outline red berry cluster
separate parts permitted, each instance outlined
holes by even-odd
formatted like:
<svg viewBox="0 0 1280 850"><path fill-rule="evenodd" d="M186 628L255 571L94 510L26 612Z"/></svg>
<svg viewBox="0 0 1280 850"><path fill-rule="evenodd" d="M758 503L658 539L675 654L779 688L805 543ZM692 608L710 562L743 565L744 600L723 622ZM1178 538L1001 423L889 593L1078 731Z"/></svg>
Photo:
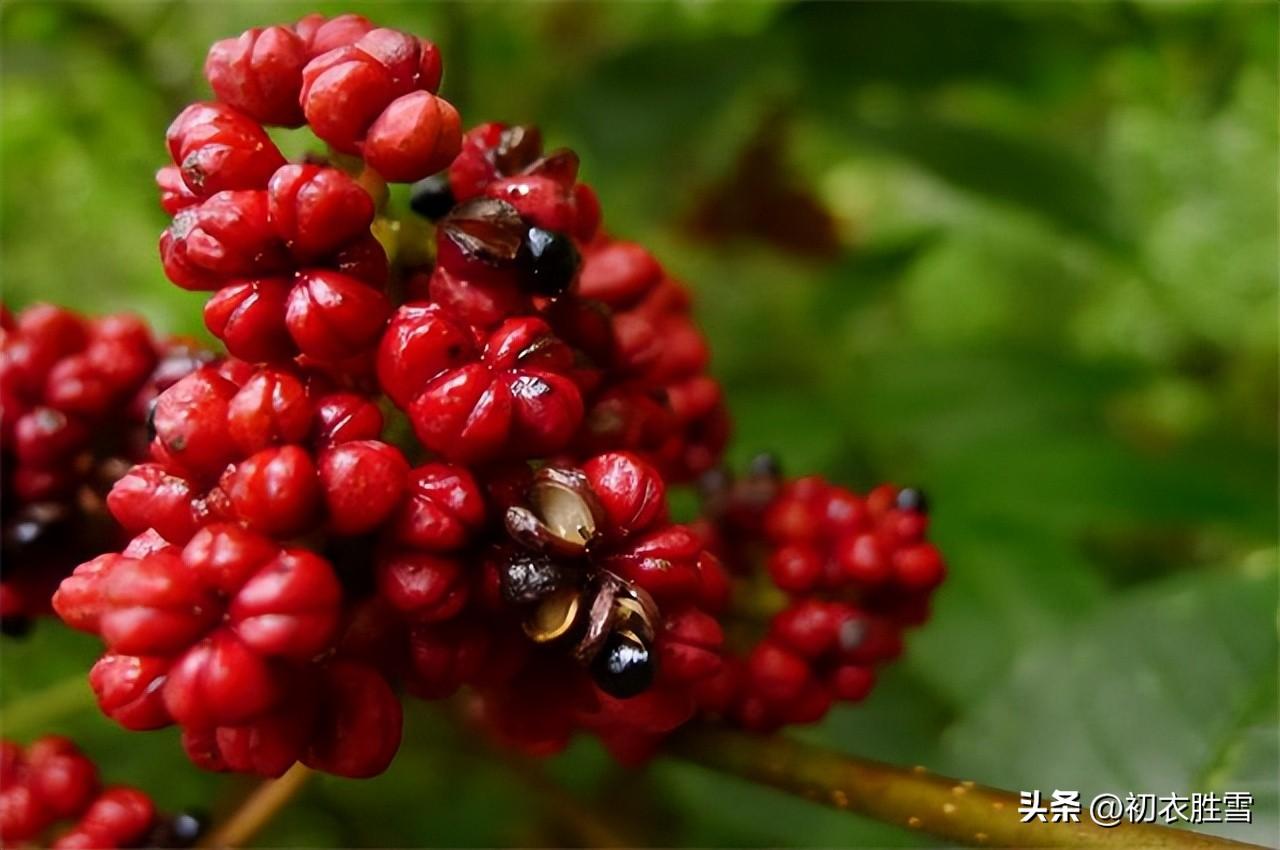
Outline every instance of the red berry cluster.
<svg viewBox="0 0 1280 850"><path fill-rule="evenodd" d="M376 203L363 184L336 167L312 163L288 164L262 125L298 126L305 123L336 151L363 157L373 182L418 180L448 165L460 147L459 115L449 103L435 95L442 73L441 57L435 45L402 32L379 28L360 16L345 15L329 20L311 14L290 27L257 28L213 45L204 69L218 101L191 105L176 118L166 134L172 163L156 175L165 209L175 217L159 242L166 275L182 288L215 291L205 307L205 323L234 356L253 362L286 360L300 354L319 363L340 364L349 372L376 344L390 308L384 291L388 276L386 252L370 233Z"/></svg>
<svg viewBox="0 0 1280 850"><path fill-rule="evenodd" d="M464 684L472 686L483 721L503 742L537 754L559 751L577 729L593 731L621 758L642 758L665 735L691 718L696 710L693 686L718 672L723 634L716 617L725 607L730 586L722 568L691 529L670 523L662 478L653 466L628 453L607 453L589 459L579 467L547 466L531 473L526 466L490 484L491 500L504 511L505 540L489 542L479 553L480 570L467 571L455 563L419 557L384 563L379 577L386 598L410 617L410 690L429 699L448 695ZM450 514L455 523L465 522L465 507Z"/></svg>
<svg viewBox="0 0 1280 850"><path fill-rule="evenodd" d="M784 725L812 723L822 719L835 701L856 702L866 697L875 683L875 667L895 659L902 651L902 631L928 619L930 597L945 576L945 565L936 548L924 539L929 524L925 501L920 491L881 484L864 497L813 476L783 482L767 464L739 483L717 486L710 512L720 523L703 529L731 559L762 557L772 588L786 593L786 604L770 621L765 635L726 666L722 674L702 690L703 706L710 713L727 716L751 731L771 731Z"/></svg>
<svg viewBox="0 0 1280 850"><path fill-rule="evenodd" d="M17 846L40 840L55 823L73 821L73 825L48 845L58 850L77 850L81 848L188 847L195 843L201 828L200 819L187 813L171 817L158 814L149 796L137 789L121 786L100 788L97 767L68 739L49 735L24 748L9 740L0 741L0 845Z"/></svg>
<svg viewBox="0 0 1280 850"><path fill-rule="evenodd" d="M448 173L415 186L415 208L438 221L435 268L411 290L424 300L401 307L379 351L379 375L386 392L410 413L424 445L471 462L567 452L579 458L602 451L627 450L647 456L672 481L688 480L718 463L730 429L718 383L707 374L709 349L691 318L689 295L641 245L607 239L600 231L600 205L591 187L577 181L578 159L570 150L545 153L534 128L489 123L469 131Z"/></svg>
<svg viewBox="0 0 1280 850"><path fill-rule="evenodd" d="M772 476L746 499L734 488L718 512L723 531L750 512L749 530L714 539L670 520L665 491L718 467L730 423L685 291L643 247L602 235L600 205L571 150L546 151L533 128L490 123L460 135L457 113L436 95L441 59L433 45L351 15L255 30L213 46L205 70L218 100L186 108L168 130L171 165L158 174L164 206L175 218L160 240L165 272L180 287L212 291L204 319L232 357L202 366L158 395L147 457L117 480L106 505L133 540L121 550L87 561L62 583L53 603L67 624L100 635L107 650L89 676L102 710L130 730L180 724L189 757L206 768L278 775L296 761L343 776L368 776L384 769L400 742L398 686L423 699L440 699L467 685L475 717L500 740L534 753L555 752L578 730L596 734L621 760L638 761L698 712L728 714L753 730L817 719L834 698L855 699L869 690L873 665L897 652L899 628L920 614L942 565L923 537L923 510L881 504L903 495L889 489L864 499L809 478L779 489ZM760 645L737 656L725 650L731 580L714 550L736 561L752 535L768 544L771 576L793 598ZM286 164L262 124L309 127L362 173L313 161ZM415 180L409 206L435 226L430 245L406 245L426 225L377 221L382 180ZM427 266L391 268L374 231L398 233L397 265L430 255Z"/></svg>
<svg viewBox="0 0 1280 850"><path fill-rule="evenodd" d="M76 563L106 548L114 536L99 525L101 496L123 464L145 452L145 421L149 405L159 391L194 367L203 355L178 341L156 343L141 319L126 314L90 319L51 305L37 304L13 317L0 306L0 445L5 513L3 528L4 577L0 584L0 618L8 632L22 627L27 617L48 612L48 599L56 585Z"/></svg>
<svg viewBox="0 0 1280 850"><path fill-rule="evenodd" d="M189 752L204 766L279 775L297 760L343 775L369 775L383 770L399 744L399 702L380 672L336 652L345 616L343 584L323 542L367 533L393 517L408 483L409 467L400 450L378 440L383 418L372 401L351 392L329 390L326 379L283 367L254 368L236 360L197 369L159 396L154 408L151 458L118 479L106 502L125 530L138 535L122 553L104 555L80 566L52 598L57 613L71 626L100 635L108 650L89 677L104 711L129 729L153 729L176 722L183 727ZM283 543L306 533L319 548Z"/></svg>

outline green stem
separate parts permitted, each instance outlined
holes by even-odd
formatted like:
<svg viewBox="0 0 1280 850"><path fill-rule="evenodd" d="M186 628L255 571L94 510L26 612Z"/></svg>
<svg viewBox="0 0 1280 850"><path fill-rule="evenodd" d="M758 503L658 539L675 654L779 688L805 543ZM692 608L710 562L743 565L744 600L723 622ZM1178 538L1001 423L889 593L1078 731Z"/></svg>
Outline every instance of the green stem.
<svg viewBox="0 0 1280 850"><path fill-rule="evenodd" d="M727 730L702 728L687 731L673 740L669 752L706 767L769 786L822 804L921 831L956 844L1004 847L1046 847L1185 848L1254 847L1258 846L1152 824L1124 824L1105 829L1091 822L1086 809L1079 823L1022 823L1018 811L1019 797L1014 793L932 774L921 768L908 769L836 753L781 737L758 737Z"/></svg>

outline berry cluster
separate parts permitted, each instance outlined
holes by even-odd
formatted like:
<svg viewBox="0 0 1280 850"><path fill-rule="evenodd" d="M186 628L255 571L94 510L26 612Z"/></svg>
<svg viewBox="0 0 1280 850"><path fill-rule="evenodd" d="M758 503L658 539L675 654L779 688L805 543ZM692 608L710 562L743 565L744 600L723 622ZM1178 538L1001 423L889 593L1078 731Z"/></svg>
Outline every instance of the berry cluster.
<svg viewBox="0 0 1280 850"><path fill-rule="evenodd" d="M378 670L339 653L347 597L340 571L352 572L347 582L358 587L367 568L324 549L373 530L393 517L411 524L412 506L399 510L411 471L400 450L378 440L383 418L372 401L351 392L328 390L328 380L285 367L256 368L231 360L199 368L158 397L152 416L151 460L137 465L118 480L106 500L111 513L134 538L122 552L105 554L78 567L53 596L54 609L70 626L100 635L108 649L89 677L103 711L129 729L151 729L178 723L192 758L208 767L279 775L297 760L342 775L370 775L384 770L400 741L399 700ZM284 542L306 534L314 548Z"/></svg>
<svg viewBox="0 0 1280 850"><path fill-rule="evenodd" d="M181 287L215 292L205 306L205 322L233 356L254 362L287 360L299 354L316 362L353 370L376 343L388 314L386 253L369 231L375 215L375 195L384 180L412 182L448 165L460 148L460 128L457 110L436 94L442 74L441 56L433 44L402 32L379 28L360 16L345 15L329 20L311 14L290 27L257 28L213 45L204 70L218 100L190 105L174 120L166 136L172 163L156 174L164 208L175 217L159 243L167 277ZM337 153L360 156L371 170L364 184L331 164L287 163L263 125L293 127L305 124Z"/></svg>
<svg viewBox="0 0 1280 850"><path fill-rule="evenodd" d="M812 478L784 485L771 473L725 488L700 527L671 522L666 488L715 472L729 435L729 418L686 292L644 247L604 235L596 192L578 179L579 159L570 150L545 151L535 128L489 123L460 134L457 113L437 95L441 56L432 44L349 15L252 30L212 48L205 70L217 100L187 107L167 132L172 162L157 177L172 223L160 240L165 273L182 288L212 291L203 316L231 356L201 365L155 398L145 457L117 480L105 503L132 541L79 566L54 595L54 608L69 625L99 635L107 648L89 677L102 710L130 730L179 724L189 757L205 768L278 775L297 761L346 777L382 771L400 744L400 689L426 700L468 689L472 717L504 743L534 753L557 752L579 730L595 734L622 761L646 759L664 737L699 714L728 716L754 730L818 719L834 699L865 696L876 664L897 653L901 627L919 618L942 565L926 543L923 507L891 504L909 491L877 490L864 500ZM743 555L766 555L776 586L792 597L758 646L738 646L730 620L731 584L751 585ZM306 125L338 155L287 164L262 125ZM388 210L384 181L416 181L403 222ZM374 233L396 236L393 265Z"/></svg>
<svg viewBox="0 0 1280 850"><path fill-rule="evenodd" d="M149 796L137 789L121 786L101 788L96 767L69 739L49 735L24 748L9 740L0 741L0 842L5 846L17 846L39 840L55 823L71 821L73 825L50 844L56 850L78 850L82 848L169 848L193 846L202 828L201 818L186 813L170 816L159 814Z"/></svg>
<svg viewBox="0 0 1280 850"><path fill-rule="evenodd" d="M716 519L703 527L703 532L731 562L762 558L772 590L786 594L785 606L771 618L764 636L744 649L702 693L704 710L730 718L751 731L771 731L787 724L813 723L823 718L835 701L856 702L866 697L875 683L875 668L901 654L903 630L926 621L930 596L946 575L938 549L924 539L929 524L925 500L920 491L881 484L864 497L813 476L783 482L771 460L762 459L745 479L733 483L720 477L710 483L707 515Z"/></svg>
<svg viewBox="0 0 1280 850"><path fill-rule="evenodd" d="M115 535L101 524L101 496L122 468L145 452L145 423L148 407L157 394L194 367L204 355L179 341L155 342L141 319L123 314L88 320L62 308L38 303L13 316L0 307L0 451L3 469L3 579L0 583L0 620L8 634L25 628L28 617L48 612L49 595L74 564L108 547Z"/></svg>
<svg viewBox="0 0 1280 850"><path fill-rule="evenodd" d="M490 484L491 499L502 511L506 539L490 542L480 554L481 569L473 572L470 586L445 579L462 571L419 560L395 563L380 577L392 602L411 616L409 689L426 698L444 697L464 684L472 686L481 718L503 742L537 754L559 751L578 728L593 731L621 758L642 758L666 734L692 717L696 709L693 687L718 671L723 633L715 615L723 611L730 587L722 568L692 530L669 521L663 481L655 467L628 453L607 453L588 459L581 467L545 466L532 473L526 468Z"/></svg>

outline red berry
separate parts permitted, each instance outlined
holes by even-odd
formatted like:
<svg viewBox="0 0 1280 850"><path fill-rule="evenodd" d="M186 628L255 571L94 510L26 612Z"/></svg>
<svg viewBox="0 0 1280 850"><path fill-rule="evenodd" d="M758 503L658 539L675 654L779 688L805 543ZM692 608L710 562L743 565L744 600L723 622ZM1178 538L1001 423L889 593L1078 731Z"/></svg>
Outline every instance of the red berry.
<svg viewBox="0 0 1280 850"><path fill-rule="evenodd" d="M293 28L304 41L309 56L314 57L327 52L335 48L355 43L366 33L375 28L368 19L360 15L350 13L339 15L327 20L321 15L312 13L299 20Z"/></svg>
<svg viewBox="0 0 1280 850"><path fill-rule="evenodd" d="M383 424L382 416L376 404L363 396L353 393L333 393L321 397L316 403L311 435L312 442L320 449L355 440L375 440L381 435Z"/></svg>
<svg viewBox="0 0 1280 850"><path fill-rule="evenodd" d="M784 704L796 699L808 683L810 675L809 667L802 658L766 640L755 647L748 659L747 670L752 692L771 704Z"/></svg>
<svg viewBox="0 0 1280 850"><path fill-rule="evenodd" d="M368 129L361 151L369 165L387 180L397 182L411 182L427 176L447 166L458 153L461 135L459 114L450 103L426 91L416 91L391 101Z"/></svg>
<svg viewBox="0 0 1280 850"><path fill-rule="evenodd" d="M265 123L291 127L300 125L304 119L297 100L302 80L302 69L308 58L306 44L295 32L281 25L247 30L237 38L218 41L210 48L204 67L205 75L219 100L231 104L256 120Z"/></svg>
<svg viewBox="0 0 1280 850"><path fill-rule="evenodd" d="M227 438L227 418L230 402L237 392L237 387L207 366L179 381L158 397L153 419L157 442L166 457L197 476L216 476L234 459L235 447Z"/></svg>
<svg viewBox="0 0 1280 850"><path fill-rule="evenodd" d="M111 651L127 655L168 655L187 647L215 622L219 614L217 601L201 584L191 581L180 558L171 552L157 552L141 559L119 558L102 577L101 592L103 605L97 624L102 639Z"/></svg>
<svg viewBox="0 0 1280 850"><path fill-rule="evenodd" d="M893 559L893 571L899 583L912 590L924 590L931 589L939 584L945 576L945 566L938 550L932 544L922 543L897 551Z"/></svg>
<svg viewBox="0 0 1280 850"><path fill-rule="evenodd" d="M283 157L264 130L251 118L230 105L222 103L196 103L188 107L174 119L167 132L167 143L173 163L180 168L184 181L194 194L205 197L228 190L263 189L272 173L284 163Z"/></svg>
<svg viewBox="0 0 1280 850"><path fill-rule="evenodd" d="M304 531L313 519L320 502L320 490L315 466L309 454L298 446L291 445L265 449L238 463L221 484L236 515L251 528L265 534L286 537Z"/></svg>
<svg viewBox="0 0 1280 850"><path fill-rule="evenodd" d="M262 655L287 657L304 660L317 653L330 643L336 629L342 601L342 590L328 560L305 550L290 548L266 564L240 588L227 610L229 624L246 647Z"/></svg>
<svg viewBox="0 0 1280 850"><path fill-rule="evenodd" d="M301 352L320 361L332 361L351 357L373 347L380 338L390 307L384 295L361 281L340 273L326 270L310 270L299 274L288 298L286 320L289 332Z"/></svg>
<svg viewBox="0 0 1280 850"><path fill-rule="evenodd" d="M106 653L90 669L89 680L102 712L128 730L148 730L164 727L172 722L164 705L162 691L170 662L162 658L132 656Z"/></svg>
<svg viewBox="0 0 1280 850"><path fill-rule="evenodd" d="M459 613L467 600L468 590L457 561L450 558L408 551L401 551L380 559L377 572L379 593L397 609L422 622L432 622L450 619Z"/></svg>
<svg viewBox="0 0 1280 850"><path fill-rule="evenodd" d="M160 249L166 274L172 282L186 289L201 290L216 290L230 277L255 277L279 271L288 266L287 251L269 224L267 194L263 191L224 191L213 195L200 204L181 211L161 236Z"/></svg>
<svg viewBox="0 0 1280 850"><path fill-rule="evenodd" d="M431 463L413 470L408 479L407 496L396 519L393 532L396 540L405 545L424 550L442 552L458 550L469 542L487 520L484 496L474 478L465 468L441 463Z"/></svg>
<svg viewBox="0 0 1280 850"><path fill-rule="evenodd" d="M822 576L824 565L822 557L813 547L801 544L784 545L770 553L767 564L770 575L775 585L782 590L791 593L802 593L812 590Z"/></svg>
<svg viewBox="0 0 1280 850"><path fill-rule="evenodd" d="M403 305L394 315L380 344L378 355L378 378L382 388L400 407L407 407L424 384L440 373L466 364L476 356L474 344L466 329L449 320L439 306L419 303Z"/></svg>
<svg viewBox="0 0 1280 850"><path fill-rule="evenodd" d="M666 515L665 486L657 469L632 453L614 452L596 456L587 461L582 468L609 521L612 532L623 536L646 529Z"/></svg>
<svg viewBox="0 0 1280 850"><path fill-rule="evenodd" d="M243 725L218 727L214 734L214 747L217 751L216 760L226 769L269 777L278 777L304 756L308 742L314 733L315 721L315 707L302 701L312 697L309 693L302 699L295 699L278 710L262 715Z"/></svg>
<svg viewBox="0 0 1280 850"><path fill-rule="evenodd" d="M889 554L877 535L866 533L842 538L835 546L833 554L843 571L844 576L860 585L869 586L880 584L890 578L891 567Z"/></svg>
<svg viewBox="0 0 1280 850"><path fill-rule="evenodd" d="M227 424L229 434L241 451L247 454L273 446L304 441L310 431L313 408L303 383L289 371L265 369L256 373L243 384L229 403Z"/></svg>
<svg viewBox="0 0 1280 850"><path fill-rule="evenodd" d="M384 771L399 748L402 719L400 701L385 680L377 672L366 666L347 662L334 662L325 672L320 712L316 733L304 760L308 765L337 775L356 778L376 775Z"/></svg>
<svg viewBox="0 0 1280 850"><path fill-rule="evenodd" d="M331 253L362 234L367 234L375 214L373 199L361 185L338 169L306 164L291 164L281 168L272 176L268 188L270 222L276 233L299 260L314 260Z"/></svg>
<svg viewBox="0 0 1280 850"><path fill-rule="evenodd" d="M98 777L96 768L69 740L58 738L46 738L33 743L27 750L28 780L33 794L49 819L57 820L76 816L89 804L98 789Z"/></svg>
<svg viewBox="0 0 1280 850"><path fill-rule="evenodd" d="M873 688L875 681L875 673L873 668L867 666L849 665L844 665L836 668L831 677L831 686L836 697L842 700L850 702L857 702L866 697Z"/></svg>
<svg viewBox="0 0 1280 850"><path fill-rule="evenodd" d="M409 471L408 463L398 449L388 444L371 440L345 442L321 455L318 472L330 528L340 534L359 534L371 531L382 523L400 503Z"/></svg>
<svg viewBox="0 0 1280 850"><path fill-rule="evenodd" d="M166 709L175 720L186 727L205 727L243 723L268 710L279 700L285 684L265 660L228 629L219 629L189 650L177 660L171 669L163 690Z"/></svg>
<svg viewBox="0 0 1280 850"><path fill-rule="evenodd" d="M352 154L359 154L359 143L372 123L396 96L395 82L386 67L358 47L349 45L336 48L311 60L304 69L300 100L307 121L316 135L339 151Z"/></svg>
<svg viewBox="0 0 1280 850"><path fill-rule="evenodd" d="M170 474L159 464L140 464L133 467L115 483L107 498L107 504L111 513L128 533L137 534L153 528L168 541L183 544L198 529L201 515L191 483L184 478Z"/></svg>
<svg viewBox="0 0 1280 850"><path fill-rule="evenodd" d="M93 839L96 843L88 846L128 847L137 844L147 833L155 820L155 808L150 798L140 790L123 787L115 787L104 790L83 815L76 830Z"/></svg>
<svg viewBox="0 0 1280 850"><path fill-rule="evenodd" d="M584 298L597 299L616 309L626 309L633 306L659 283L663 276L663 270L654 257L643 247L635 243L615 240L594 250L585 251L579 281L579 294Z"/></svg>

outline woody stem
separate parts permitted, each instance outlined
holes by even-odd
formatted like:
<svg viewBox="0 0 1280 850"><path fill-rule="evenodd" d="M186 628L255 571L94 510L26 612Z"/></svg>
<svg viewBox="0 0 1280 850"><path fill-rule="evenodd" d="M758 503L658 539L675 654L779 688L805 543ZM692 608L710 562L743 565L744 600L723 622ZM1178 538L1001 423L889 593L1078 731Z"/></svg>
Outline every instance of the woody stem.
<svg viewBox="0 0 1280 850"><path fill-rule="evenodd" d="M840 754L782 737L757 737L734 731L707 727L688 730L674 738L668 752L711 769L763 784L818 803L924 832L955 844L1004 847L1201 848L1258 846L1152 824L1123 823L1111 828L1098 827L1084 811L1079 822L1045 823L1036 819L1023 823L1018 794L930 773L922 768L904 768Z"/></svg>

